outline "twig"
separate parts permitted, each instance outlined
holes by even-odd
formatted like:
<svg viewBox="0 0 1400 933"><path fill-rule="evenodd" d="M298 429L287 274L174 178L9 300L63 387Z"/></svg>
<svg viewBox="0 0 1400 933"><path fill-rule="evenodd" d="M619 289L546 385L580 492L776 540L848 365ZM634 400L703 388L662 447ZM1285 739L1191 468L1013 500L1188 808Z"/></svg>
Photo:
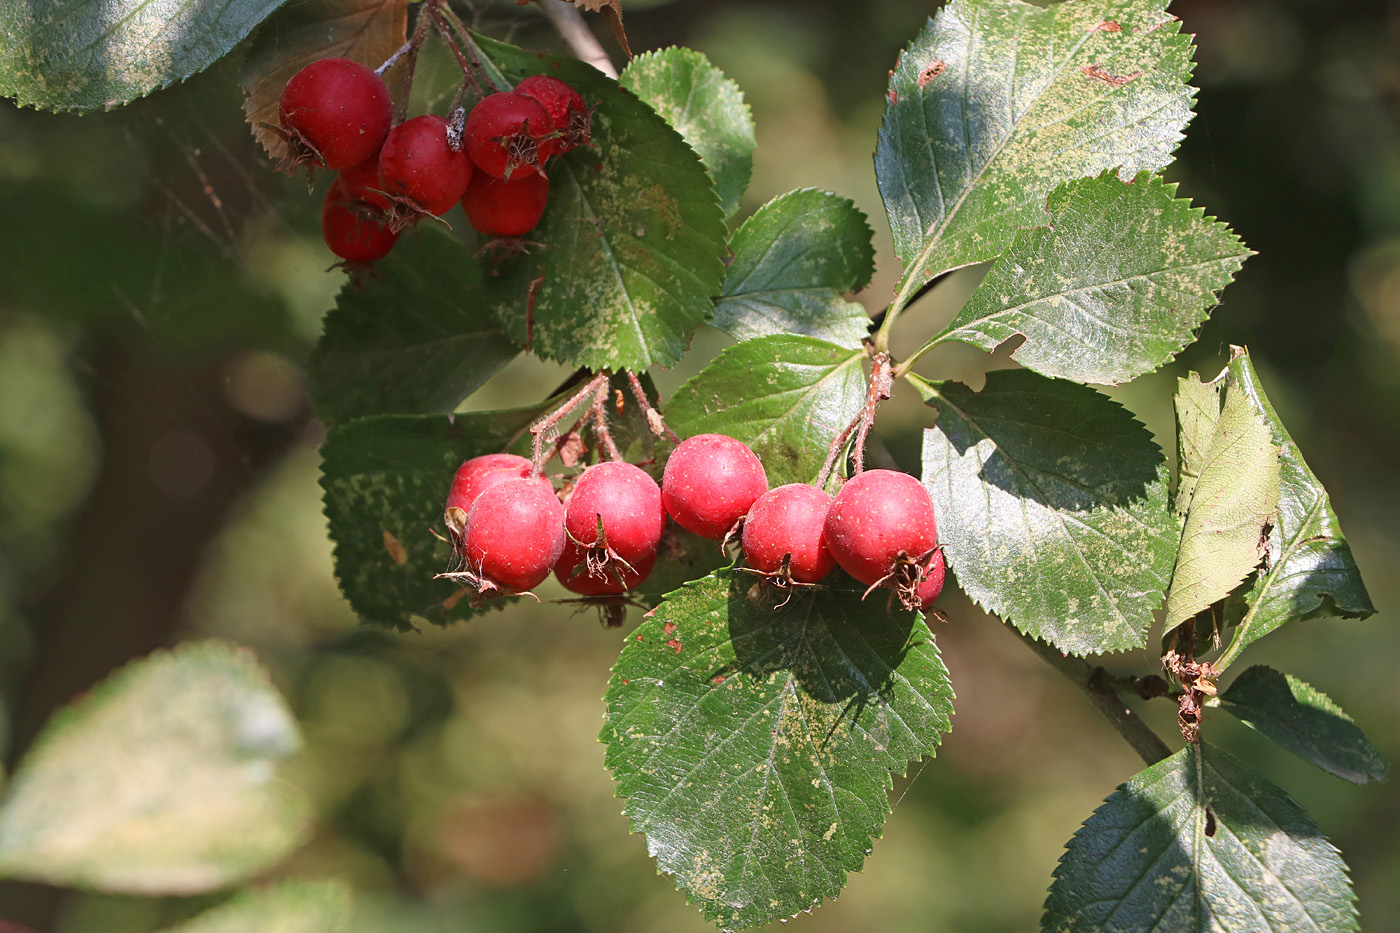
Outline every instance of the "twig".
<svg viewBox="0 0 1400 933"><path fill-rule="evenodd" d="M679 442L679 436L665 424L664 420L658 411L652 406L640 381L634 372L629 369L626 373L633 393L642 409L650 430L658 437L664 436L675 442Z"/></svg>
<svg viewBox="0 0 1400 933"><path fill-rule="evenodd" d="M565 0L538 0L538 5L564 41L581 61L591 65L610 78L617 79L619 74L606 52L590 30L575 6Z"/></svg>
<svg viewBox="0 0 1400 933"><path fill-rule="evenodd" d="M597 391L600 386L606 387L609 376L606 370L595 375L584 387L555 411L534 423L529 429L533 439L532 463L531 478L537 478L543 474L543 465L545 461L543 449L544 439L547 432L554 427L571 411L577 407Z"/></svg>
<svg viewBox="0 0 1400 933"><path fill-rule="evenodd" d="M619 461L623 459L622 455L613 440L607 427L606 404L609 398L608 385L605 381L597 387L591 409L591 413L594 419L594 428L595 434L603 446L605 454L610 460Z"/></svg>
<svg viewBox="0 0 1400 933"><path fill-rule="evenodd" d="M865 404L857 415L831 442L827 457L815 483L818 488L824 489L839 461L840 455L853 434L857 435L854 453L855 473L862 472L865 439L873 422L876 409L880 402L889 398L892 390L891 368L888 354L876 352Z"/></svg>

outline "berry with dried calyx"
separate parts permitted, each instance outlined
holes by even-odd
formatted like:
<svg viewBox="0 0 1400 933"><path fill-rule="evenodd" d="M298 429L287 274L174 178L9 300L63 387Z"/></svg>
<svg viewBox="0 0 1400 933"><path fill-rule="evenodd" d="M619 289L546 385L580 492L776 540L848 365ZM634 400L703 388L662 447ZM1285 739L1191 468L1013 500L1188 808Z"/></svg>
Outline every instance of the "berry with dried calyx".
<svg viewBox="0 0 1400 933"><path fill-rule="evenodd" d="M543 105L527 95L511 92L501 92L484 97L471 111L467 118L464 131L464 143L468 156L478 168L496 177L511 179L525 176L540 170L545 157L540 145L554 133L553 123Z"/></svg>
<svg viewBox="0 0 1400 933"><path fill-rule="evenodd" d="M529 478L531 471L531 461L525 457L506 453L492 453L471 458L463 462L454 475L444 507L445 523L460 538L469 510L481 493L496 483L513 478ZM553 488L549 480L542 476L534 480L548 490Z"/></svg>
<svg viewBox="0 0 1400 933"><path fill-rule="evenodd" d="M661 486L663 502L667 511L681 527L712 540L724 539L758 498L768 490L767 477L761 462L749 447L734 438L717 434L702 434L683 440L671 454L665 467Z"/></svg>
<svg viewBox="0 0 1400 933"><path fill-rule="evenodd" d="M535 99L543 105L560 135L547 141L545 159L568 152L580 146L588 146L591 142L591 121L587 105L579 92L563 81L549 76L536 75L525 78L517 84L515 91Z"/></svg>
<svg viewBox="0 0 1400 933"><path fill-rule="evenodd" d="M917 607L917 587L921 573L920 566L937 544L937 533L932 500L926 488L912 475L890 470L867 470L851 478L834 498L824 525L825 540L838 564L858 581L869 586L888 583L899 592L902 601L911 608Z"/></svg>
<svg viewBox="0 0 1400 933"><path fill-rule="evenodd" d="M787 574L788 581L809 584L816 583L828 575L837 565L823 539L824 523L832 500L820 488L807 484L788 484L770 490L755 501L746 516L742 533L742 544L745 561L750 569L772 575Z"/></svg>
<svg viewBox="0 0 1400 933"><path fill-rule="evenodd" d="M626 581L628 569L644 578L642 567L649 569L654 560L665 522L660 491L655 481L645 471L630 463L611 461L588 467L575 485L565 510L565 529L572 545L583 551L585 566L576 572L577 560L568 568L571 575L585 574L601 581ZM621 587L611 591L618 592L629 587Z"/></svg>
<svg viewBox="0 0 1400 933"><path fill-rule="evenodd" d="M565 546L564 509L552 490L529 478L507 478L490 486L478 497L468 513L462 538L461 553L476 586L483 594L498 591L522 593L530 590L545 579L558 561Z"/></svg>
<svg viewBox="0 0 1400 933"><path fill-rule="evenodd" d="M279 122L291 148L288 159L292 168L310 163L338 170L364 162L378 152L390 128L392 108L389 92L382 79L371 68L349 59L333 57L312 62L296 73L283 89L279 105Z"/></svg>
<svg viewBox="0 0 1400 933"><path fill-rule="evenodd" d="M391 251L399 235L379 220L383 213L371 205L347 196L338 179L328 190L322 209L322 227L323 239L330 250L341 259L350 264L370 263L382 258Z"/></svg>
<svg viewBox="0 0 1400 933"><path fill-rule="evenodd" d="M381 189L391 195L408 201L411 206L435 216L445 213L462 197L473 174L473 164L463 149L453 150L448 140L448 122L440 116L429 114L408 120L394 127L387 136L379 155L378 168Z"/></svg>

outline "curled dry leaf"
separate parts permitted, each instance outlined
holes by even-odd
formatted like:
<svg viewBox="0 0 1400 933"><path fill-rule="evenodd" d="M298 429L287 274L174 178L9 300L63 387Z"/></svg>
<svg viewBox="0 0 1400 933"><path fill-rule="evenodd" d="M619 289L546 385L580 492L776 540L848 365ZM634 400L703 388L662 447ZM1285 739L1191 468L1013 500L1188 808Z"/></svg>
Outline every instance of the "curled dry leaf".
<svg viewBox="0 0 1400 933"><path fill-rule="evenodd" d="M623 24L620 0L571 0L578 7L586 11L601 13L608 23L614 37L621 47L626 57L630 61L633 57L625 32Z"/></svg>
<svg viewBox="0 0 1400 933"><path fill-rule="evenodd" d="M326 57L345 57L376 68L402 46L406 39L408 0L308 0L289 5L264 24L254 39L243 68L241 86L245 95L244 110L254 136L274 159L285 155L286 141L262 124L277 125L281 91L290 77L311 61ZM407 72L401 61L384 76L396 104L407 94Z"/></svg>

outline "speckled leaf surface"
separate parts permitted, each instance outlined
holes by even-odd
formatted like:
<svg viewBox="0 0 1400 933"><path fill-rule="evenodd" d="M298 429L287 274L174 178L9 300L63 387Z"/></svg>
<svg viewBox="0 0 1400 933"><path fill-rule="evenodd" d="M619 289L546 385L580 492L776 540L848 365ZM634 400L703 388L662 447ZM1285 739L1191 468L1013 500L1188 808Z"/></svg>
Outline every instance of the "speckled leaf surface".
<svg viewBox="0 0 1400 933"><path fill-rule="evenodd" d="M991 371L981 393L953 383L928 393L939 420L924 436L923 479L934 500L943 550L968 596L1026 633L1078 655L1142 647L1155 610L1160 607L1175 551L1178 527L1168 508L1165 459L1146 428L1117 403L1089 388L1021 370Z"/></svg>
<svg viewBox="0 0 1400 933"><path fill-rule="evenodd" d="M504 335L486 307L480 269L467 250L441 230L425 229L403 238L393 253L375 265L374 275L362 282L346 283L324 323L324 331L308 361L308 378L318 414L329 423L371 414L449 412L518 354L518 348Z"/></svg>
<svg viewBox="0 0 1400 933"><path fill-rule="evenodd" d="M1177 186L1143 172L1127 183L1111 171L1059 187L1048 197L1046 225L1021 231L988 273L970 300L934 344L956 339L989 350L1020 334L1027 339L1012 355L1019 364L1048 376L1090 383L1118 384L1160 367L1188 344L1250 252L1236 235L1186 200L1173 198Z"/></svg>
<svg viewBox="0 0 1400 933"><path fill-rule="evenodd" d="M353 911L350 888L337 881L293 881L282 881L274 886L243 891L218 907L205 911L187 922L165 929L160 933L297 933L345 933L349 930Z"/></svg>
<svg viewBox="0 0 1400 933"><path fill-rule="evenodd" d="M503 451L546 406L464 415L388 415L363 418L332 428L322 448L324 508L333 542L336 576L347 599L366 624L407 630L423 620L442 626L477 614L465 592L450 581L433 579L435 574L457 569L452 548L444 538L443 506L456 469L469 457Z"/></svg>
<svg viewBox="0 0 1400 933"><path fill-rule="evenodd" d="M952 690L931 633L916 614L887 611L883 597L861 601L859 592L825 589L794 599L778 612L769 600L748 600L752 576L722 570L669 595L642 626L629 634L608 686L606 719L601 738L634 832L645 834L650 852L693 903L724 929L737 929L796 914L840 892L848 872L859 870L890 809L891 774L935 750L950 725Z"/></svg>
<svg viewBox="0 0 1400 933"><path fill-rule="evenodd" d="M785 333L813 336L838 345L859 348L871 322L863 307L841 296L865 288L874 272L874 256L870 230L865 215L849 199L811 188L784 193L763 206L738 229L730 242L733 255L726 274L721 298L716 302L712 325L738 340Z"/></svg>
<svg viewBox="0 0 1400 933"><path fill-rule="evenodd" d="M1277 508L1265 544L1265 566L1245 595L1249 609L1237 627L1231 654L1287 622L1332 617L1359 619L1375 614L1373 605L1324 487L1309 467L1268 400L1247 354L1238 354L1229 365L1231 386L1248 400L1267 425L1272 443L1278 447L1279 491Z"/></svg>
<svg viewBox="0 0 1400 933"><path fill-rule="evenodd" d="M17 0L0 4L0 96L14 97L20 105L52 110L90 110L119 106L198 73L226 54L285 0Z"/></svg>
<svg viewBox="0 0 1400 933"><path fill-rule="evenodd" d="M737 84L726 76L701 53L692 49L672 47L641 55L631 60L620 76L619 83L643 100L665 119L699 155L713 180L725 216L734 214L751 176L756 139L752 115Z"/></svg>
<svg viewBox="0 0 1400 933"><path fill-rule="evenodd" d="M1203 745L1187 748L1145 770L1118 788L1071 839L1055 873L1041 927L1049 933L1091 930L1116 933L1158 930L1176 933L1220 933L1249 930L1264 933L1343 933L1359 929L1352 888L1342 858L1301 807L1283 792L1222 751Z"/></svg>
<svg viewBox="0 0 1400 933"><path fill-rule="evenodd" d="M1167 166L1191 113L1191 40L1165 10L1167 0L1070 0L1043 8L1015 0L954 0L935 16L902 55L890 81L876 155L877 177L903 270L894 305L901 308L925 281L941 272L998 256L1021 228L1043 225L1046 196L1061 183L1117 168L1125 178Z"/></svg>
<svg viewBox="0 0 1400 933"><path fill-rule="evenodd" d="M1183 476L1190 475L1190 500L1184 506L1178 493L1177 510L1186 516L1168 596L1164 634L1169 634L1180 624L1227 595L1251 573L1263 558L1264 530L1274 519L1280 496L1280 454L1262 412L1229 376L1218 394L1219 406L1212 426L1209 397L1194 372L1182 383L1180 410L1187 412L1189 440L1181 447Z"/></svg>
<svg viewBox="0 0 1400 933"><path fill-rule="evenodd" d="M555 76L575 86L592 108L593 143L549 163L550 198L542 223L525 238L538 245L521 254L490 264L486 271L492 312L510 338L538 356L576 366L635 370L678 362L695 329L708 318L721 284L727 234L723 214L701 159L665 121L637 97L582 62L552 58L477 37L478 52L513 82L537 72Z"/></svg>
<svg viewBox="0 0 1400 933"><path fill-rule="evenodd" d="M288 854L301 841L311 810L303 794L278 778L277 766L299 748L301 739L289 709L251 653L219 642L189 643L128 664L53 718L23 758L0 804L0 875L64 886L137 894L191 894L224 888L264 870Z"/></svg>
<svg viewBox="0 0 1400 933"><path fill-rule="evenodd" d="M1389 765L1373 744L1347 714L1325 694L1300 679L1265 666L1253 666L1241 673L1220 696L1220 707L1305 760L1336 776L1358 784L1385 780Z"/></svg>
<svg viewBox="0 0 1400 933"><path fill-rule="evenodd" d="M744 342L721 352L708 366L674 393L664 414L672 428L683 437L706 433L726 434L746 442L761 458L771 486L814 480L823 465L831 442L863 406L866 394L865 353L808 337L794 336L769 336Z"/></svg>

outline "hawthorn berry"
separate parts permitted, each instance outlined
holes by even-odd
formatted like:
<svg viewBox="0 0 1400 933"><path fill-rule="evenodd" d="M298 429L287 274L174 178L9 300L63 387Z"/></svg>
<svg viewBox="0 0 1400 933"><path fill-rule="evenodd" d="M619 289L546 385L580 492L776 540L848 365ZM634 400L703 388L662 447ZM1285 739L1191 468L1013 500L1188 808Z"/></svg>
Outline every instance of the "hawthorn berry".
<svg viewBox="0 0 1400 933"><path fill-rule="evenodd" d="M357 164L340 170L337 179L344 194L352 200L360 201L378 209L387 211L391 206L391 202L381 191L381 183L379 178L378 157L376 156Z"/></svg>
<svg viewBox="0 0 1400 933"><path fill-rule="evenodd" d="M367 203L348 197L338 179L328 190L322 209L322 232L325 243L336 256L349 263L369 263L382 258L390 252L399 236L376 218L383 213Z"/></svg>
<svg viewBox="0 0 1400 933"><path fill-rule="evenodd" d="M512 478L529 478L531 471L531 461L525 457L506 453L495 453L478 456L464 461L454 475L444 507L445 522L456 535L461 535L467 514L481 493L498 482ZM548 490L553 488L548 480L542 476L534 480Z"/></svg>
<svg viewBox="0 0 1400 933"><path fill-rule="evenodd" d="M292 149L290 160L294 165L310 162L338 171L365 161L377 153L389 130L392 117L391 98L383 81L371 68L349 59L333 57L314 61L297 72L284 87L279 103L279 120Z"/></svg>
<svg viewBox="0 0 1400 933"><path fill-rule="evenodd" d="M535 173L522 177L518 174L509 180L501 179L479 171L472 178L462 199L463 208L472 227L482 233L494 236L513 237L525 234L537 225L547 205L549 182L545 176Z"/></svg>
<svg viewBox="0 0 1400 933"><path fill-rule="evenodd" d="M788 484L770 490L756 500L747 513L742 532L742 545L745 561L750 568L768 574L779 574L785 557L789 556L788 573L791 580L801 583L815 583L827 576L837 565L823 539L823 529L831 498L819 488L808 484Z"/></svg>
<svg viewBox="0 0 1400 933"><path fill-rule="evenodd" d="M554 133L553 124L544 106L531 97L516 92L501 92L484 97L471 111L467 118L464 132L465 148L472 162L480 169L498 178L519 178L540 170L545 157L540 145Z"/></svg>
<svg viewBox="0 0 1400 933"><path fill-rule="evenodd" d="M722 540L768 488L766 473L760 461L750 448L734 438L717 434L702 434L683 440L671 454L663 473L661 488L665 509L683 528L713 540Z"/></svg>
<svg viewBox="0 0 1400 933"><path fill-rule="evenodd" d="M428 114L405 121L390 130L380 151L378 163L380 187L391 195L406 199L419 209L435 216L445 213L463 196L473 172L472 162L461 148L454 152L448 142L448 122L440 116Z"/></svg>
<svg viewBox="0 0 1400 933"><path fill-rule="evenodd" d="M469 570L479 577L481 590L499 589L515 593L528 591L544 580L559 560L565 546L564 509L552 489L528 478L511 478L496 482L477 497L466 518L461 551Z"/></svg>
<svg viewBox="0 0 1400 933"><path fill-rule="evenodd" d="M654 566L657 555L655 551L628 567L617 565L607 567L601 575L596 575L588 571L586 564L588 550L572 542L568 542L560 559L554 568L556 577L566 589L584 596L615 596L636 588L645 582Z"/></svg>
<svg viewBox="0 0 1400 933"><path fill-rule="evenodd" d="M889 470L867 470L851 478L834 498L824 524L825 540L837 563L860 583L874 585L888 579L899 588L908 584L910 600L917 582L917 562L924 559L937 543L936 525L932 500L926 488L912 475Z"/></svg>
<svg viewBox="0 0 1400 933"><path fill-rule="evenodd" d="M580 146L588 146L591 142L591 123L588 108L580 93L563 81L549 76L536 75L525 78L516 85L515 92L531 97L542 104L550 116L553 126L561 135L548 141L542 160L566 153Z"/></svg>
<svg viewBox="0 0 1400 933"><path fill-rule="evenodd" d="M611 461L596 464L586 469L575 486L566 506L564 524L569 539L587 552L587 574L601 578L614 574L614 566L639 568L643 562L654 558L664 527L665 517L658 485L644 470L630 463Z"/></svg>

